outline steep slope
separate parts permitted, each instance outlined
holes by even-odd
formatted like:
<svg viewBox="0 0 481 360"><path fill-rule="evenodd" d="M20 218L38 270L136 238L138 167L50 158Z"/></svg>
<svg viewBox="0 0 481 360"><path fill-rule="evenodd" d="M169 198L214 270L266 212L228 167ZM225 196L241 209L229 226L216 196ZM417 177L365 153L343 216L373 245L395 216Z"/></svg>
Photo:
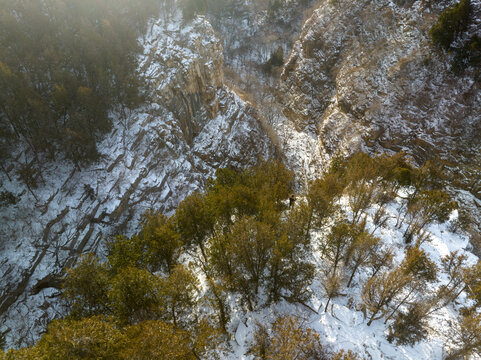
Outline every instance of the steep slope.
<svg viewBox="0 0 481 360"><path fill-rule="evenodd" d="M428 337L413 345L399 344L387 340L389 330L383 318L367 326L368 319L363 308L361 294L363 285L369 277L369 271L363 269L356 278L357 285L342 291L343 295L332 299L328 310L324 311L326 304L325 289L322 278L323 273L329 265L322 256L322 250L319 246L310 259L316 266L316 277L310 288L313 292L312 298L305 304L282 302L258 311L237 314L232 321L232 327L235 334L235 342L232 341L234 352L227 359L255 359L247 354L250 346L255 342L255 331L258 324L272 324L278 316L295 315L302 319L305 326L316 330L320 335L322 343L334 351L351 350L362 359L400 359L407 360L430 359L442 360L456 345L458 338L457 313L461 307L469 303L464 292L458 299L456 304L452 304L434 312L428 316ZM467 250L469 240L465 235L451 233L448 224L436 224L427 229L430 240L423 244L422 248L441 270L441 257L457 252L467 256L468 264L474 264L479 259ZM395 226L400 204L399 199L387 207L388 220L384 226L376 229L372 215L377 207L367 210L367 229L382 240L383 248L393 250L395 254L394 268L403 259L405 248L402 231ZM426 284L421 299L427 300L438 285ZM321 243L327 234L314 230L311 234L312 241ZM341 199L341 206L349 214L350 210L345 199ZM446 284L447 276L440 271L439 282ZM470 359L479 359L478 355L472 354ZM408 302L414 302L420 299L411 298ZM402 298L406 296L407 292L403 292ZM453 212L452 220L457 216Z"/></svg>
<svg viewBox="0 0 481 360"><path fill-rule="evenodd" d="M1 173L2 188L16 194L20 202L0 208L0 217L5 225L0 230L0 332L6 332L9 346L34 341L50 319L63 313L62 303L58 301L58 274L82 252L99 250L103 238L116 233L132 234L142 212L151 207L170 213L183 197L195 190L220 166L243 166L254 163L259 157L269 157L277 150L269 138L275 138L290 167L295 169L300 186L316 176L337 152L350 153L360 149L385 152L404 150L420 162L439 154L450 161L458 185L480 197L481 96L479 74L470 67L461 76L451 73L450 64L452 56L434 48L427 33L443 8L439 5L429 7L427 2L324 0L305 23L283 69L280 89L264 99L248 103L224 85L222 45L209 23L202 16L185 25L176 12L172 21L160 20L152 23L143 41L145 52L140 60L139 71L150 84L148 105L129 114L111 114L121 120L100 146L103 157L99 162L81 171L66 163L45 165L41 170L40 187L31 191L16 181L16 169L28 161L28 153L19 150L6 174ZM276 46L290 44L280 36L274 39L264 37L271 29L258 30L264 18L248 12L242 17L230 16L214 27L227 33L229 82L236 82L232 69L241 69L240 87L247 92L250 79L260 74L259 68ZM323 322L326 333L335 330L336 322L327 315L316 317L316 328ZM247 53L239 50L247 36L253 36L260 49ZM276 90L277 81L269 76L259 76L256 83L270 82L269 91ZM481 212L481 203L464 192L465 203ZM345 340L349 324L341 323L343 333L332 335L332 341ZM432 228L437 243L443 248L444 237L440 229ZM347 312L345 304L339 301L335 312L360 317ZM467 238L461 238L452 249L467 248ZM274 133L268 135L258 119L271 125ZM470 32L480 32L479 20L471 26ZM440 354L423 345L426 354ZM481 2L473 1L478 16ZM264 90L252 92L256 97L265 94ZM373 340L368 354L379 344ZM252 29L246 34L232 29ZM242 337L241 318L237 338ZM238 66L246 61L253 62L248 66ZM401 356L397 350L392 350L395 356Z"/></svg>
<svg viewBox="0 0 481 360"><path fill-rule="evenodd" d="M479 70L470 68L458 75L451 71L452 54L446 54L433 46L428 31L437 19L443 7L420 1L325 1L321 2L319 7L306 22L283 70L281 92L278 100L284 104L283 113L299 131L316 137L320 148L326 160L338 151L350 152L362 149L373 151L406 151L421 163L437 154L457 164L466 178L459 182L478 196L481 194L479 181L472 181L479 177L479 152L481 135L481 104ZM479 21L480 1L473 1L473 19L469 33L481 33Z"/></svg>
<svg viewBox="0 0 481 360"><path fill-rule="evenodd" d="M19 150L7 173L1 175L2 190L10 191L18 197L18 204L1 206L0 213L3 225L0 233L0 333L6 333L7 345L12 346L33 342L45 327L49 320L64 313L62 302L58 300L59 277L63 268L72 264L80 253L99 250L103 239L118 232L127 233L135 231L139 218L146 209L154 208L170 213L184 197L202 186L205 180L220 166L244 166L255 163L260 157L269 158L274 150L259 121L256 111L223 84L223 60L222 47L208 22L200 17L187 27L182 24L178 13L174 13L174 20L166 22L162 20L152 23L143 41L145 51L140 59L139 72L149 84L149 100L144 107L127 114L112 114L116 126L99 146L102 156L101 160L80 171L68 163L44 164L38 188L29 190L16 179L16 170L30 157L27 150Z"/></svg>

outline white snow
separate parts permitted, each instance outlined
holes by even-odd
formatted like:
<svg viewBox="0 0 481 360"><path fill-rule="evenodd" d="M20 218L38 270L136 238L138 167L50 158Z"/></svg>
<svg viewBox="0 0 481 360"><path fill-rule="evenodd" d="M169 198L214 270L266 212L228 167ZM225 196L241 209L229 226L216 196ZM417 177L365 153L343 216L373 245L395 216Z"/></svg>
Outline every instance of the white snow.
<svg viewBox="0 0 481 360"><path fill-rule="evenodd" d="M452 334L457 320L457 310L469 302L463 293L456 304L452 304L433 313L429 318L429 334L427 338L413 346L397 345L386 340L388 332L383 318L373 322L371 326L367 326L367 319L359 309L360 301L360 284L367 275L360 270L356 285L347 292L347 296L331 299L331 304L327 312L323 312L326 301L318 280L313 283L312 288L314 295L308 304L315 312L301 305L282 302L254 312L235 311L230 327L236 339L230 342L234 352L225 359L255 359L246 353L252 343L257 322L268 326L280 315L286 314L299 316L303 321L304 325L316 330L320 335L321 340L331 351L351 350L365 359L404 359L408 360L431 359L442 359L450 347L454 346ZM448 230L449 223L431 225L428 229L432 240L424 243L422 247L437 266L441 269L441 257L456 252L467 256L467 265L474 265L479 259L464 248L468 245L468 236L453 233ZM403 229L395 229L398 205L394 203L387 206L390 219L386 227L376 230L375 235L380 237L385 247L390 247L395 250L398 264L404 257ZM323 264L319 252L315 252L313 262L319 269ZM440 275L440 281L426 291L433 291L448 279ZM311 235L315 242L322 238L322 234L315 232ZM372 227L372 218L368 216L368 229ZM235 299L231 300L231 307L236 308ZM475 356L471 359L479 359Z"/></svg>

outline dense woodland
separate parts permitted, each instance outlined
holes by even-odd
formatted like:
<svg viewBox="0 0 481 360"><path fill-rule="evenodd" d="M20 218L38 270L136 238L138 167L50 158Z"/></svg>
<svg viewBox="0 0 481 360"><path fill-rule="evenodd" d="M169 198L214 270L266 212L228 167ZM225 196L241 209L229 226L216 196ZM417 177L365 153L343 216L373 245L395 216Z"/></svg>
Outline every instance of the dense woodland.
<svg viewBox="0 0 481 360"><path fill-rule="evenodd" d="M38 187L41 177L41 165L46 162L66 159L74 163L79 169L97 159L100 155L97 148L98 141L111 130L114 121L123 121L129 111L138 108L148 96L147 85L137 72L138 56L142 50L138 39L144 35L149 19L156 18L161 14L171 17L174 2L170 0L56 0L34 1L0 0L0 106L0 170L4 171L13 155L18 156L17 149L26 150L16 169L17 178L31 188ZM186 21L190 21L196 14L207 13L220 17L235 10L235 1L183 0L179 2Z"/></svg>
<svg viewBox="0 0 481 360"><path fill-rule="evenodd" d="M233 311L255 311L282 301L307 305L313 295L324 297L325 307L317 311L328 311L331 299L341 296L351 287L359 292L359 309L364 313L367 325L382 318L389 330L389 340L401 344L413 344L427 337L427 320L432 313L452 304L465 291L473 301L459 313L459 342L449 359L481 351L481 282L481 264L467 266L465 256L454 253L444 258L440 269L420 247L430 239L426 227L435 222L445 222L457 205L444 189L442 164L429 162L420 168L412 167L403 155L370 157L361 152L347 160L338 157L324 176L310 184L308 193L290 206L288 200L293 190L293 174L279 162L266 162L248 170L219 169L204 191L192 194L182 202L172 217L154 211L146 213L138 233L131 237L118 236L109 240L105 259L90 253L81 257L76 266L66 271L63 286L63 296L71 310L69 317L53 321L39 342L31 348L8 351L2 359L62 359L69 358L126 359L211 359L228 351L230 315ZM317 333L305 327L297 316L282 316L272 324L258 324L250 352L256 359L356 359L356 355L349 352L333 354L323 344ZM404 259L395 261L393 249L385 246L373 233L387 221L386 206L400 199L396 226L404 230ZM469 222L469 216L463 215L450 225L459 232ZM311 285L315 280L322 284L323 292L314 294ZM374 231L367 226L367 212L371 213ZM318 261L314 260L314 253L320 254ZM439 283L440 276L449 280Z"/></svg>
<svg viewBox="0 0 481 360"><path fill-rule="evenodd" d="M108 113L114 112L120 118L125 109L137 106L142 100L141 82L136 71L137 66L136 57L140 50L137 38L144 33L148 18L158 13L158 1L90 0L80 1L72 0L20 1L14 0L0 0L0 89L0 161L8 156L9 150L20 140L26 143L32 152L34 161L38 162L40 155L52 160L65 156L79 165L95 159L98 155L96 143L100 136L110 130L112 124Z"/></svg>

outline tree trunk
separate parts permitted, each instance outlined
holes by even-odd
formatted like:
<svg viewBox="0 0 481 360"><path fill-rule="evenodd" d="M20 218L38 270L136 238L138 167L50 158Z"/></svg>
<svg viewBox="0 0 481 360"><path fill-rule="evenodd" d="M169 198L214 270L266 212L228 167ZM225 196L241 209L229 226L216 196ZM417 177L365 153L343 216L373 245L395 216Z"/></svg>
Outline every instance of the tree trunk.
<svg viewBox="0 0 481 360"><path fill-rule="evenodd" d="M375 319L375 316L378 314L379 310L380 309L376 310L375 313L374 311L370 318L367 324L367 326L370 326Z"/></svg>
<svg viewBox="0 0 481 360"><path fill-rule="evenodd" d="M3 164L2 165L0 161L0 167L3 171L11 183L12 181L12 180L7 171L4 167Z"/></svg>
<svg viewBox="0 0 481 360"><path fill-rule="evenodd" d="M327 312L328 306L331 299L331 297L328 297L328 300L325 307L324 312Z"/></svg>
<svg viewBox="0 0 481 360"><path fill-rule="evenodd" d="M358 264L357 262L353 269L352 273L349 279L347 284L347 288L349 288L356 272L359 266L360 266L360 261Z"/></svg>
<svg viewBox="0 0 481 360"><path fill-rule="evenodd" d="M414 291L414 289L412 289L405 298L401 301L399 303L393 310L385 320L384 323L385 325L389 319L392 318L392 317L402 304L404 304L409 297Z"/></svg>

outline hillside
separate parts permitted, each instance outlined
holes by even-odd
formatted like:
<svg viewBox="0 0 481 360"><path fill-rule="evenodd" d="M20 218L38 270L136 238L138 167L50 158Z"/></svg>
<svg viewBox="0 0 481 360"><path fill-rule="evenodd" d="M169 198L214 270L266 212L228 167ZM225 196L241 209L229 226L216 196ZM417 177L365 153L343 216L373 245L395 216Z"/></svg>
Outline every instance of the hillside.
<svg viewBox="0 0 481 360"><path fill-rule="evenodd" d="M259 158L271 156L275 149L258 119L257 111L223 84L222 49L208 22L200 17L187 27L181 27L181 19L165 24L162 19L152 23L142 43L145 51L139 60L139 72L149 85L150 101L139 109L122 114L113 113L112 117L121 119L97 146L101 156L100 160L80 169L68 161L60 161L37 164L31 159L32 153L20 146L5 166L8 171L1 174L2 191L10 192L18 199L0 208L3 226L0 230L1 268L0 318L5 330L10 328L16 343L22 344L36 338L48 321L63 311L57 301L58 283L55 278L83 252L99 250L103 239L123 231L130 233L137 227L140 216L150 207L170 213L186 195L202 187L206 179L214 174L216 168L229 165L239 167L254 164ZM18 177L18 170L27 162L38 168L37 188L30 189Z"/></svg>
<svg viewBox="0 0 481 360"><path fill-rule="evenodd" d="M220 168L204 193L195 193L182 201L172 217L150 212L145 215L139 232L131 237L119 236L107 242L107 260L102 260L92 254L82 257L75 268L67 270L62 294L71 313L67 319L54 321L35 347L6 353L6 358L80 358L92 356L103 358L201 358L262 359L265 353L268 359L302 359L359 358L456 358L461 354L473 355L480 351L479 280L480 272L479 259L467 251L468 239L460 233L462 227L456 204L443 189L440 175L430 163L419 169L412 168L402 156L370 158L361 152L348 160L338 160L325 176L311 183L305 198L288 203L294 175L278 162L265 163L241 172ZM277 331L288 331L290 335L275 346ZM83 332L89 327L95 338ZM172 331L176 337L166 339Z"/></svg>
<svg viewBox="0 0 481 360"><path fill-rule="evenodd" d="M105 21L98 30L105 39L90 33L81 33L108 48L105 65L124 73L122 90L110 92L121 77L99 78L98 95L105 103L93 106L95 97L83 97L86 90L68 93L74 99L65 114L56 101L64 99L44 84L50 81L72 81L57 72L41 77L34 87L40 94L36 101L27 100L12 123L12 111L29 92L11 80L24 70L12 68L25 51L41 51L30 38L23 47L11 46L0 59L0 83L13 90L2 93L0 115L0 219L0 330L8 348L34 344L52 320L63 317L72 309L60 294L65 269L75 266L81 254L92 252L105 262L109 241L119 233L129 238L142 230L142 217L148 209L172 217L180 203L196 190L207 191L217 168L246 169L268 159L279 159L294 173L289 192L298 194L297 206L308 204L313 181L325 175L332 163L362 151L369 154L402 154L413 169L435 161L442 173L442 188L460 207L449 214L449 222L427 224L423 231L428 239L421 247L438 269L439 278L427 287L430 298L446 283L441 257L456 253L466 255L465 266L474 265L481 254L481 176L480 167L481 111L480 70L481 2L472 0L463 26L447 44L436 42L430 31L456 3L427 1L264 1L197 2L183 1L143 2L136 13L134 3L122 9L130 24L114 23L114 12L106 17L117 34L108 33ZM341 218L354 219L347 194L336 199L336 216L330 214L326 226L309 231L309 259L316 275L309 286L310 297L296 301L279 300L259 309L240 307L236 295L228 294L226 302L232 310L227 351L213 350L223 358L246 358L259 321L272 330L279 314L298 316L303 327L315 329L328 352L350 349L363 358L443 358L452 349L459 348L459 321L463 306L472 306L465 288L454 303L447 304L426 319L427 337L412 347L388 342L386 338L397 314L404 314L419 296L408 297L384 325L380 319L368 327L361 295L370 270L357 275L357 284L331 300L331 311L322 313L326 300L326 259L318 245ZM392 248L395 264L400 265L409 245L405 242L406 226L398 219L408 207L413 188L403 185L385 205L373 204L362 209L366 231L381 239L383 249ZM74 47L61 50L56 45L41 53L39 64L30 56L24 68L42 72L66 67L54 57L65 50L69 55ZM56 126L47 125L45 142L35 142L32 138L44 122L60 113ZM101 119L98 130L68 122L80 113L87 122ZM198 298L205 296L206 285L201 266L194 261L201 286ZM92 78L103 72L97 67L78 81L96 85ZM43 114L29 123L23 127L23 112ZM130 25L134 29L121 49L115 48ZM110 60L118 51L127 51L125 64ZM378 209L385 206L384 224L376 228ZM9 34L0 31L0 39L15 40L22 30ZM49 28L54 41L72 41ZM179 261L186 266L193 256L191 252ZM279 216L288 218L291 211L284 207ZM79 146L78 139L93 138ZM25 76L21 81L34 82L34 78ZM41 20L24 31L42 25ZM463 230L454 224L465 221ZM4 15L9 25L15 19ZM284 206L290 193L282 196ZM72 67L82 65L83 57ZM76 0L61 0L74 5Z"/></svg>

